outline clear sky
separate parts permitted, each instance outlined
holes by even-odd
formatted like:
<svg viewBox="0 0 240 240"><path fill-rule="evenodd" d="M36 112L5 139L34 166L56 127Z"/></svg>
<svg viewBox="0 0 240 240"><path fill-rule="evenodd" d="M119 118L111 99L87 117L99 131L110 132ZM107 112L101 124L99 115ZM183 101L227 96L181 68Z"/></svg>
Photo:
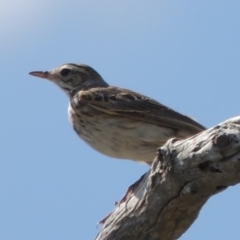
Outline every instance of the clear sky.
<svg viewBox="0 0 240 240"><path fill-rule="evenodd" d="M96 69L109 84L130 89L145 94L182 113L191 116L207 127L213 126L229 118L240 114L240 77L240 0L225 1L221 0L181 1L153 0L149 1L133 0L124 1L96 0L64 0L58 1L0 0L0 62L1 70L0 91L1 107L0 130L1 134L0 169L0 239L9 240L67 240L91 240L100 229L95 224L114 208L114 202L119 200L129 186L148 170L147 166L128 161L112 159L94 151L78 138L68 123L67 114L68 99L59 89L49 82L30 76L28 72L36 70L47 70L67 62L88 64ZM239 238L240 208L240 186L234 186L211 198L202 209L198 218L187 232L179 239L184 240L216 239L221 240Z"/></svg>

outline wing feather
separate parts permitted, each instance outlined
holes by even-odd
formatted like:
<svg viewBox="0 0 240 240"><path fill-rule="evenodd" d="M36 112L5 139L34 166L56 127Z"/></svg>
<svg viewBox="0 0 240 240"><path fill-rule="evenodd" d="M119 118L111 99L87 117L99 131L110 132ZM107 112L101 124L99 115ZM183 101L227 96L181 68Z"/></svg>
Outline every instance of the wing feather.
<svg viewBox="0 0 240 240"><path fill-rule="evenodd" d="M79 104L85 104L100 111L108 114L117 115L130 118L137 120L146 122L179 130L185 130L193 133L194 134L199 132L205 130L205 127L196 122L192 119L177 112L161 104L154 100L140 94L125 89L114 87L105 87L103 88L93 88L88 90L82 91L75 96L78 100Z"/></svg>

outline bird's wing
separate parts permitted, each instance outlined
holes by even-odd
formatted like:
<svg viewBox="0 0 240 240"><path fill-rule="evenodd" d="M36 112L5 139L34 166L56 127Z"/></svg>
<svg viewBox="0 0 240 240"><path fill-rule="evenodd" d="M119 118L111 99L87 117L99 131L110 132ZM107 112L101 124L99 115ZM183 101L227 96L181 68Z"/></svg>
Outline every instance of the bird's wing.
<svg viewBox="0 0 240 240"><path fill-rule="evenodd" d="M134 92L120 88L114 87L109 87L105 88L93 88L85 91L81 91L73 98L77 99L77 104L82 105L87 105L102 112L109 114L123 116L142 121L162 126L173 128L177 130L185 130L194 134L205 130L205 127L204 127L190 118L186 116L182 115L150 98Z"/></svg>

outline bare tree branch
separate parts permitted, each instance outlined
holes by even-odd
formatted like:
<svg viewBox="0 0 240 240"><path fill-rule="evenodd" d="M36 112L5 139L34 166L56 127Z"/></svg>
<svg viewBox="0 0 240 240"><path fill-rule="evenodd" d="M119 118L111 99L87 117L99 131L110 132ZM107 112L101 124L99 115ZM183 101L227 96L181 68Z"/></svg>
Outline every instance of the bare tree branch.
<svg viewBox="0 0 240 240"><path fill-rule="evenodd" d="M179 238L190 226L197 217L203 205L211 196L224 190L229 186L234 185L240 182L240 116L228 120L218 125L199 134L185 140L170 139L165 145L158 150L158 154L153 163L150 170L137 182L131 186L125 198L116 207L106 220L96 239L97 240L155 240L159 239L170 240Z"/></svg>

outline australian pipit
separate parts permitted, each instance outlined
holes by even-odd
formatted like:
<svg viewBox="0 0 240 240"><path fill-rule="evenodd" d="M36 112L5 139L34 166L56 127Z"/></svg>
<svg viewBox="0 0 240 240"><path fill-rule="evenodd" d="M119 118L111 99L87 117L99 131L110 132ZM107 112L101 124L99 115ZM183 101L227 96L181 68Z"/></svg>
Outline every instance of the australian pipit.
<svg viewBox="0 0 240 240"><path fill-rule="evenodd" d="M126 89L110 86L102 78L94 69L86 65L70 64L66 64L48 71L38 71L30 72L31 75L38 77L47 79L59 86L68 96L70 100L68 111L69 119L74 129L81 138L94 149L110 157L144 162L149 164L153 161L157 148L162 145L169 139L173 137L180 138L185 138L203 131L205 128L190 118L180 114L152 99L140 94Z"/></svg>

